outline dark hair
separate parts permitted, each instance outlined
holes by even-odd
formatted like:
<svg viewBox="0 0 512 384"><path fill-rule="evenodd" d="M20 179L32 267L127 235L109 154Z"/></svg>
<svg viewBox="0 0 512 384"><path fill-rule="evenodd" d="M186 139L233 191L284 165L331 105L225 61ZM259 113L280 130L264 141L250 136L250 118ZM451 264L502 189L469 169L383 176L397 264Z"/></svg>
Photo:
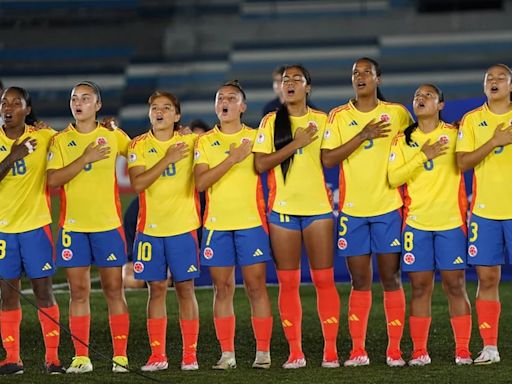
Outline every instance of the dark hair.
<svg viewBox="0 0 512 384"><path fill-rule="evenodd" d="M278 75L282 75L284 73L286 66L282 65L281 65L277 67L272 71L272 76Z"/></svg>
<svg viewBox="0 0 512 384"><path fill-rule="evenodd" d="M97 101L100 102L101 102L101 94L99 86L95 83L91 81L80 81L80 82L76 84L73 88L73 91L76 87L81 86L87 86L91 88L96 96L97 96Z"/></svg>
<svg viewBox="0 0 512 384"><path fill-rule="evenodd" d="M490 68L495 67L500 67L504 69L509 72L509 75L511 79L511 83L512 81L512 69L508 66L505 64L501 63L497 63L492 65L487 69L487 72ZM512 101L512 92L510 92L510 101Z"/></svg>
<svg viewBox="0 0 512 384"><path fill-rule="evenodd" d="M284 104L277 109L274 125L274 146L277 151L289 144L293 140L291 123L287 106ZM306 80L306 85L311 85L311 77L309 71L301 64L285 65L282 73L289 69L295 68L300 70ZM282 172L284 181L286 180L286 176L293 157L293 155L283 161L280 165Z"/></svg>
<svg viewBox="0 0 512 384"><path fill-rule="evenodd" d="M32 106L32 99L29 93L26 89L20 87L12 86L14 87L9 87L4 90L1 97L3 97L8 91L12 90L19 93L20 94L22 99L26 101L26 106L31 108L31 112L25 117L25 124L30 125L34 125L38 120L35 114L34 110Z"/></svg>
<svg viewBox="0 0 512 384"><path fill-rule="evenodd" d="M407 127L404 132L406 143L408 146L412 146L413 142L411 138L412 134L418 126L418 122L416 121ZM422 84L419 88L424 86L426 87L430 87L434 89L438 96L439 102L444 102L444 95L440 88L432 84ZM442 120L441 114L440 110L438 116L439 120Z"/></svg>
<svg viewBox="0 0 512 384"><path fill-rule="evenodd" d="M164 97L170 100L173 105L175 109L175 112L181 116L181 108L179 100L175 95L169 92L163 91L158 91L158 90L152 93L148 99L148 105L151 106L155 99L159 97ZM180 120L178 120L178 121L174 123L174 127L172 128L176 129L179 128L180 124Z"/></svg>
<svg viewBox="0 0 512 384"><path fill-rule="evenodd" d="M4 88L3 82L0 80L0 90L1 92Z"/></svg>
<svg viewBox="0 0 512 384"><path fill-rule="evenodd" d="M194 119L189 123L189 127L192 131L194 128L198 128L206 132L210 130L211 128L206 122L200 119Z"/></svg>
<svg viewBox="0 0 512 384"><path fill-rule="evenodd" d="M230 86L238 89L242 95L244 103L246 100L246 96L245 92L241 86L240 82L236 79L232 80L231 80L224 83L219 89L223 87Z"/></svg>
<svg viewBox="0 0 512 384"><path fill-rule="evenodd" d="M375 60L371 58L367 57L362 57L358 59L353 63L356 63L360 61L366 61L372 64L376 72L377 77L380 77L382 73L381 67L379 63ZM386 101L386 100L380 88L381 87L377 87L377 99L378 99L382 101Z"/></svg>

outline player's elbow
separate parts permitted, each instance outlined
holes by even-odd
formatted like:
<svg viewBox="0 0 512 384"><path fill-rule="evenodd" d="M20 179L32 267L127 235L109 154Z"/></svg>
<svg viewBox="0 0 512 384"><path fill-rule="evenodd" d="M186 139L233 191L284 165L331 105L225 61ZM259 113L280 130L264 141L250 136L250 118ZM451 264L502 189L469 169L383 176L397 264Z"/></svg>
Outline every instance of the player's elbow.
<svg viewBox="0 0 512 384"><path fill-rule="evenodd" d="M465 153L457 153L456 156L456 160L458 168L462 171L460 172L464 172L470 169L471 168L468 164Z"/></svg>
<svg viewBox="0 0 512 384"><path fill-rule="evenodd" d="M49 171L47 172L46 183L49 188L57 188L61 186L63 184L59 183L59 181L57 176L53 171Z"/></svg>
<svg viewBox="0 0 512 384"><path fill-rule="evenodd" d="M254 159L254 167L257 173L260 174L265 172L269 169L268 168L265 163L265 161L263 155L256 153Z"/></svg>
<svg viewBox="0 0 512 384"><path fill-rule="evenodd" d="M337 164L334 160L330 154L328 150L322 150L321 155L321 159L323 166L327 168L331 168L335 166Z"/></svg>

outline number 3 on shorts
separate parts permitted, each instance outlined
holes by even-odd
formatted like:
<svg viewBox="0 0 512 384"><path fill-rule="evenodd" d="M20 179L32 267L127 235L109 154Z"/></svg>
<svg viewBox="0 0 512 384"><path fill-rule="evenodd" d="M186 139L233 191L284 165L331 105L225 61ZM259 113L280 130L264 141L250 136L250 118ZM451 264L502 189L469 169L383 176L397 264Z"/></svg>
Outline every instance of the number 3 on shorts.
<svg viewBox="0 0 512 384"><path fill-rule="evenodd" d="M474 242L477 240L478 236L478 225L476 222L472 222L470 225L471 235L469 242Z"/></svg>
<svg viewBox="0 0 512 384"><path fill-rule="evenodd" d="M6 241L4 240L0 240L0 260L5 258L6 254Z"/></svg>

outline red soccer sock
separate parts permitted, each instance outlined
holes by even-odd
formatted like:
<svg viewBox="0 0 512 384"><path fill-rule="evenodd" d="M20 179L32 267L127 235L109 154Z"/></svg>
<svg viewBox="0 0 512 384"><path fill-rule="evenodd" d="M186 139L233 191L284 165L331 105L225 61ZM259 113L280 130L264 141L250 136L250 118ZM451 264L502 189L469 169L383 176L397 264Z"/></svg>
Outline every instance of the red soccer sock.
<svg viewBox="0 0 512 384"><path fill-rule="evenodd" d="M166 337L167 321L167 317L163 317L161 318L148 318L146 323L147 327L148 336L151 349L151 355L166 355Z"/></svg>
<svg viewBox="0 0 512 384"><path fill-rule="evenodd" d="M127 356L127 347L129 332L129 328L130 322L128 313L123 313L116 315L109 315L109 321L113 346L113 356Z"/></svg>
<svg viewBox="0 0 512 384"><path fill-rule="evenodd" d="M386 318L388 338L388 345L387 349L389 352L400 351L400 344L403 334L405 319L405 297L403 289L401 287L399 290L393 291L384 291L384 307Z"/></svg>
<svg viewBox="0 0 512 384"><path fill-rule="evenodd" d="M60 324L59 326L60 313L58 305L54 305L50 307L39 309L38 316L41 327L46 352L45 353L45 361L49 363L55 363L59 362L58 353L58 349L60 341Z"/></svg>
<svg viewBox="0 0 512 384"><path fill-rule="evenodd" d="M300 279L300 270L277 270L277 275L279 282L279 290L278 305L282 324L285 335L289 345L290 355L289 361L304 357L302 349L301 331L302 313L301 301L299 293Z"/></svg>
<svg viewBox="0 0 512 384"><path fill-rule="evenodd" d="M349 310L348 314L349 330L351 336L353 348L354 351L359 350L365 350L365 342L367 329L368 319L372 303L372 291L359 291L352 289L349 298Z"/></svg>
<svg viewBox="0 0 512 384"><path fill-rule="evenodd" d="M421 350L426 352L428 351L427 346L430 325L431 323L431 317L420 317L410 316L409 319L410 334L413 342L413 350L417 351Z"/></svg>
<svg viewBox="0 0 512 384"><path fill-rule="evenodd" d="M1 321L0 330L2 337L2 343L6 353L5 363L16 363L20 361L20 326L22 318L22 311L20 307L18 309L1 312Z"/></svg>
<svg viewBox="0 0 512 384"><path fill-rule="evenodd" d="M484 346L497 346L499 320L501 309L501 303L498 301L491 301L476 299L476 308L478 320L478 327Z"/></svg>
<svg viewBox="0 0 512 384"><path fill-rule="evenodd" d="M186 320L180 319L180 325L182 337L182 359L185 364L191 364L197 361L196 353L199 330L199 319Z"/></svg>
<svg viewBox="0 0 512 384"><path fill-rule="evenodd" d="M254 334L256 341L256 350L263 352L270 352L270 344L272 333L273 318L269 317L263 318L251 317L251 320Z"/></svg>
<svg viewBox="0 0 512 384"><path fill-rule="evenodd" d="M339 327L340 305L340 298L334 282L334 271L332 267L327 269L311 270L311 277L316 289L317 299L317 309L322 329L324 340L324 360L329 361L338 360L336 341Z"/></svg>
<svg viewBox="0 0 512 384"><path fill-rule="evenodd" d="M456 347L455 345L456 352L460 350L469 351L469 345L471 334L472 322L471 315L465 315L461 316L452 317L450 320L454 336Z"/></svg>
<svg viewBox="0 0 512 384"><path fill-rule="evenodd" d="M72 339L75 351L75 356L89 356L89 347L88 349L90 330L90 315L83 316L69 316L69 324L72 335L76 336L80 341L79 341L73 337ZM86 344L86 345L81 344L80 340Z"/></svg>
<svg viewBox="0 0 512 384"><path fill-rule="evenodd" d="M214 322L216 333L217 338L220 344L222 352L235 352L234 344L235 330L236 319L234 315L226 317L214 317Z"/></svg>

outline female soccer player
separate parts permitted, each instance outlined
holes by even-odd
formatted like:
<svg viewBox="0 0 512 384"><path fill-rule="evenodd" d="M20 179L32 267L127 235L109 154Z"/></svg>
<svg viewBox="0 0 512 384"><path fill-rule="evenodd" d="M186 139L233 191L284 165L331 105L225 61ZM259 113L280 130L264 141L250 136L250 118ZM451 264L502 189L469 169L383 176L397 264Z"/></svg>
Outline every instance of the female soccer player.
<svg viewBox="0 0 512 384"><path fill-rule="evenodd" d="M352 351L344 366L362 366L370 363L365 347L367 324L372 302L371 288L373 275L371 254L376 252L380 279L384 290L384 304L388 334L387 359L388 366L403 366L406 362L401 358L400 343L403 332L405 309L405 299L400 277L400 238L402 201L398 190L389 186L387 179L387 168L386 163L392 139L399 131L403 131L412 121L410 114L402 105L384 102L380 96L381 71L377 62L368 58L360 58L354 64L352 70L352 83L356 98L330 111L322 149L322 161L325 166L330 167L340 164L338 234L337 246L339 256L345 257L352 282L352 288L349 299L349 330L352 340Z"/></svg>
<svg viewBox="0 0 512 384"><path fill-rule="evenodd" d="M285 105L277 111L266 115L261 122L254 148L256 169L260 172L269 171L269 188L270 232L272 248L279 282L279 309L282 323L289 346L290 352L288 360L283 364L283 368L292 369L304 367L307 363L302 349L301 334L302 311L299 293L301 252L303 239L310 263L311 277L317 292L317 307L324 338L324 346L322 367L331 368L339 367L336 343L340 306L338 293L334 283L332 238L333 228L332 204L325 184L320 156L321 139L324 134L326 114L306 106L306 99L311 90L311 78L309 72L301 65L286 66L283 74L282 83Z"/></svg>
<svg viewBox="0 0 512 384"><path fill-rule="evenodd" d="M36 130L33 126L35 119L30 96L26 90L18 87L9 87L1 96L1 116L4 124L0 130L0 193L2 200L0 207L0 276L1 302L0 325L3 346L6 352L6 358L0 365L0 374L22 374L24 368L20 356L20 326L22 314L18 293L10 287L20 288L20 278L23 272L30 278L36 301L46 352L46 371L51 374L66 373L58 357L58 349L60 336L59 317L59 310L53 294L51 277L55 272L53 243L50 226L51 218L45 181L46 155L50 140L56 132L51 129Z"/></svg>
<svg viewBox="0 0 512 384"><path fill-rule="evenodd" d="M251 318L256 344L256 356L252 367L266 369L270 367L270 342L272 330L272 319L271 308L266 286L266 262L271 259L269 241L260 179L254 168L254 162L251 150L257 132L241 122L241 116L246 109L245 94L237 80L226 83L218 89L215 99L215 111L220 123L198 139L195 155L195 180L198 191L207 191L207 205L205 210L202 241L202 264L209 266L214 288L214 322L217 338L221 346L222 356L213 368L225 370L236 367L234 342L235 328L235 318L233 304L235 285L234 273L236 264L241 266L245 286L251 307Z"/></svg>
<svg viewBox="0 0 512 384"><path fill-rule="evenodd" d="M194 289L194 278L199 276L198 244L196 231L200 224L196 195L193 178L193 149L197 135L193 134L181 136L177 131L181 114L180 104L176 96L168 92L156 91L149 97L149 118L152 127L150 131L136 138L131 142L128 153L128 161L129 173L132 186L139 195L140 207L138 216L137 233L134 245L134 262L133 267L135 279L148 281L149 289L147 329L152 353L147 363L141 369L145 371L155 371L168 369L166 350L167 313L166 308L168 268L171 272L174 280L179 305L180 323L183 345L183 352L181 366L181 370L198 370L196 350L199 328L199 314Z"/></svg>
<svg viewBox="0 0 512 384"><path fill-rule="evenodd" d="M121 129L109 129L97 123L96 116L101 107L101 97L98 85L85 81L77 84L71 91L70 107L75 121L53 138L48 155L47 182L50 187L61 187L61 206L59 238L57 244L57 264L65 268L70 289L69 321L71 332L86 345L74 338L75 355L67 373L83 373L92 371L93 367L89 358L90 303L90 265L95 264L99 269L102 288L107 301L113 348L113 372L127 372L127 363L126 351L129 329L129 316L124 294L122 280L122 267L126 260L124 233L121 226L120 205L115 174L116 156L121 155L126 156L129 138Z"/></svg>
<svg viewBox="0 0 512 384"><path fill-rule="evenodd" d="M497 347L498 333L498 326L501 308L499 296L499 284L501 276L501 264L505 263L505 251L512 257L512 186L507 176L512 169L512 94L512 70L504 64L495 64L488 69L484 78L484 91L488 101L484 105L466 114L461 122L457 147L457 161L462 172L474 167L473 190L473 197L469 227L468 264L476 266L478 281L476 308L478 320L478 326L484 347L479 356L474 360L474 364L488 364L500 362L500 358Z"/></svg>
<svg viewBox="0 0 512 384"><path fill-rule="evenodd" d="M413 353L408 365L421 366L431 363L427 348L428 333L431 321L431 302L434 285L435 269L441 270L442 285L448 300L452 327L455 340L455 361L457 365L467 365L472 363L469 347L471 332L471 322L470 305L465 287L466 249L466 220L467 202L463 176L457 166L455 152L457 128L440 121L440 112L444 107L443 93L434 85L426 84L420 86L414 94L413 107L418 121L411 125L393 141L388 166L388 179L392 188L404 185L405 197L405 218L403 235L402 270L408 272L412 289L409 321L411 337L413 341Z"/></svg>

